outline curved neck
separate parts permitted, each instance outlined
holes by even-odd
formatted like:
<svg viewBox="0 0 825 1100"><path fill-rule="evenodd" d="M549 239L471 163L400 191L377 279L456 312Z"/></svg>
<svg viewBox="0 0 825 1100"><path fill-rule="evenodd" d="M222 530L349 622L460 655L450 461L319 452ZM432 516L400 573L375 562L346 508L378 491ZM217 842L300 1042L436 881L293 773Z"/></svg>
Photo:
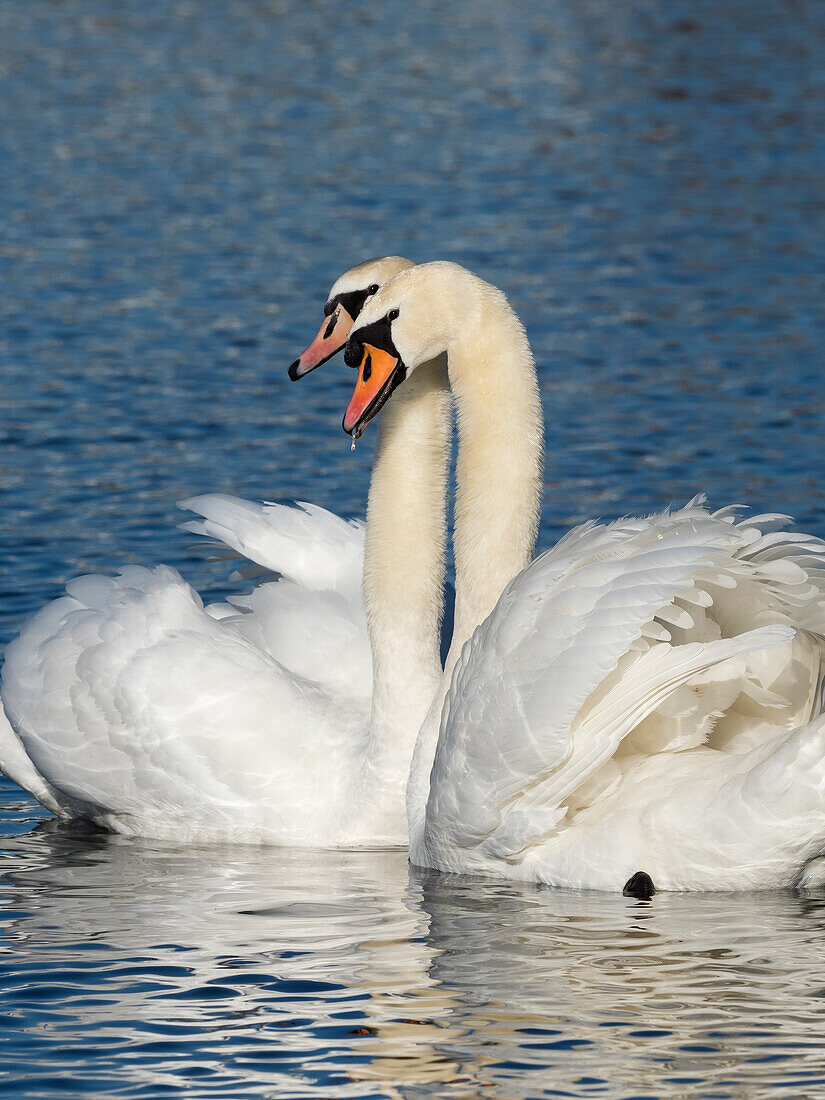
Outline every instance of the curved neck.
<svg viewBox="0 0 825 1100"><path fill-rule="evenodd" d="M540 513L544 455L543 416L533 357L523 326L501 293L485 293L477 325L449 350L448 377L456 403L459 441L456 470L455 536L456 596L455 628L447 667L451 669L465 641L494 608L506 584L529 564L533 555Z"/></svg>
<svg viewBox="0 0 825 1100"><path fill-rule="evenodd" d="M441 682L416 743L407 794L411 859L420 859L429 782L439 734L443 704L461 648L496 605L505 586L532 561L540 513L544 450L543 416L533 357L524 329L503 295L485 284L477 319L448 350L448 378L456 403L459 440L456 473L457 485L455 519L456 604L454 634Z"/></svg>
<svg viewBox="0 0 825 1100"><path fill-rule="evenodd" d="M364 599L373 659L372 712L368 769L380 792L385 790L403 825L403 796L416 737L441 678L440 640L445 562L446 516L446 483L449 453L450 403L444 356L421 366L386 406L382 414L368 501L364 564Z"/></svg>

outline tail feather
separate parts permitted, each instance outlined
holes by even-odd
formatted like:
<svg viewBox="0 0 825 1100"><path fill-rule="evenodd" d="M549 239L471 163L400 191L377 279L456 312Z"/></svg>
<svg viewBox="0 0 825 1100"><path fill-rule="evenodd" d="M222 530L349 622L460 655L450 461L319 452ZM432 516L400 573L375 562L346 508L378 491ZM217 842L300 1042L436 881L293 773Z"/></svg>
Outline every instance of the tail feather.
<svg viewBox="0 0 825 1100"><path fill-rule="evenodd" d="M49 810L58 815L63 812L57 794L39 773L24 749L20 741L8 720L4 708L0 705L0 771Z"/></svg>

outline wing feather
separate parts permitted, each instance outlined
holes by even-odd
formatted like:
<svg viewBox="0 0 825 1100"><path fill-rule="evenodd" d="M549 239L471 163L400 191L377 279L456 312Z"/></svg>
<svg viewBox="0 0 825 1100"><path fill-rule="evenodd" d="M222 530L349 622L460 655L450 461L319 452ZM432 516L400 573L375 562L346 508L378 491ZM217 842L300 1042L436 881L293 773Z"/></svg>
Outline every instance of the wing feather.
<svg viewBox="0 0 825 1100"><path fill-rule="evenodd" d="M699 500L680 510L644 519L625 519L609 525L587 524L570 533L509 585L495 609L463 648L443 711L440 737L431 777L425 843L433 850L452 844L470 847L487 845L503 858L556 826L566 812L565 799L603 770L621 740L661 699L697 673L739 653L786 643L792 635L781 625L821 630L825 624L825 546L817 540L789 538L781 530L785 517L760 518L740 519L736 509L710 514ZM689 638L700 610L717 605L727 628L716 642L709 631L700 642L668 645L670 635ZM613 684L612 719L604 708ZM808 592L803 615L798 607L801 592ZM779 623L779 633L757 631ZM681 604L682 598L696 609L693 615Z"/></svg>
<svg viewBox="0 0 825 1100"><path fill-rule="evenodd" d="M254 839L258 834L285 842L324 835L325 807L312 822L299 812L308 785L331 791L348 779L347 762L358 756L351 749L366 730L366 711L336 704L333 697L281 666L263 650L206 613L198 596L173 569L131 567L115 578L85 577L69 585L70 594L43 609L8 647L3 676L3 702L10 721L31 764L61 806L126 831L132 814L139 832L162 835L171 829L185 840L187 828L201 835ZM33 794L42 793L18 771Z"/></svg>
<svg viewBox="0 0 825 1100"><path fill-rule="evenodd" d="M328 590L338 592L347 599L360 598L364 537L364 524L359 521L347 521L320 507L307 503L294 506L252 502L220 494L208 494L181 501L179 507L196 513L202 518L181 523L181 529L215 540L269 571L285 576L309 591Z"/></svg>

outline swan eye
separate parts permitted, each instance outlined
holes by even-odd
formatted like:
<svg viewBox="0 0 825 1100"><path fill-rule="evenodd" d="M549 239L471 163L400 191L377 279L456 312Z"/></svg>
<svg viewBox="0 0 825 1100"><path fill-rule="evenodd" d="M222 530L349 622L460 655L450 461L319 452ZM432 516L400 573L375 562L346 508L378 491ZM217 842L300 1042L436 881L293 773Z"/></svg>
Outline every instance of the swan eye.
<svg viewBox="0 0 825 1100"><path fill-rule="evenodd" d="M378 284L373 284L369 286L367 291L368 295L373 295L377 292L379 288Z"/></svg>
<svg viewBox="0 0 825 1100"><path fill-rule="evenodd" d="M393 308L387 313L386 318L390 322L396 319L399 315L399 311L397 308Z"/></svg>

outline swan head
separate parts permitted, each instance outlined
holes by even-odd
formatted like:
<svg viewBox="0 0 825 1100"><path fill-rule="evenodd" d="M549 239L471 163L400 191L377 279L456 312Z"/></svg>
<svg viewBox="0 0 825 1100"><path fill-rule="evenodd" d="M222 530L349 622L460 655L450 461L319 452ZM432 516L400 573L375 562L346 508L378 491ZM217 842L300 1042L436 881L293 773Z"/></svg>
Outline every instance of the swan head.
<svg viewBox="0 0 825 1100"><path fill-rule="evenodd" d="M342 425L346 433L357 439L397 388L417 367L448 351L454 340L477 321L485 292L501 296L500 292L455 263L438 261L404 270L379 288L365 303L348 339L344 358L347 365L358 369L358 379Z"/></svg>
<svg viewBox="0 0 825 1100"><path fill-rule="evenodd" d="M331 288L324 310L324 319L314 339L301 355L290 365L288 373L291 380L297 380L324 363L338 352L345 344L353 323L361 312L365 303L381 286L403 270L415 266L411 260L397 256L390 256L366 261L350 269L339 277Z"/></svg>

